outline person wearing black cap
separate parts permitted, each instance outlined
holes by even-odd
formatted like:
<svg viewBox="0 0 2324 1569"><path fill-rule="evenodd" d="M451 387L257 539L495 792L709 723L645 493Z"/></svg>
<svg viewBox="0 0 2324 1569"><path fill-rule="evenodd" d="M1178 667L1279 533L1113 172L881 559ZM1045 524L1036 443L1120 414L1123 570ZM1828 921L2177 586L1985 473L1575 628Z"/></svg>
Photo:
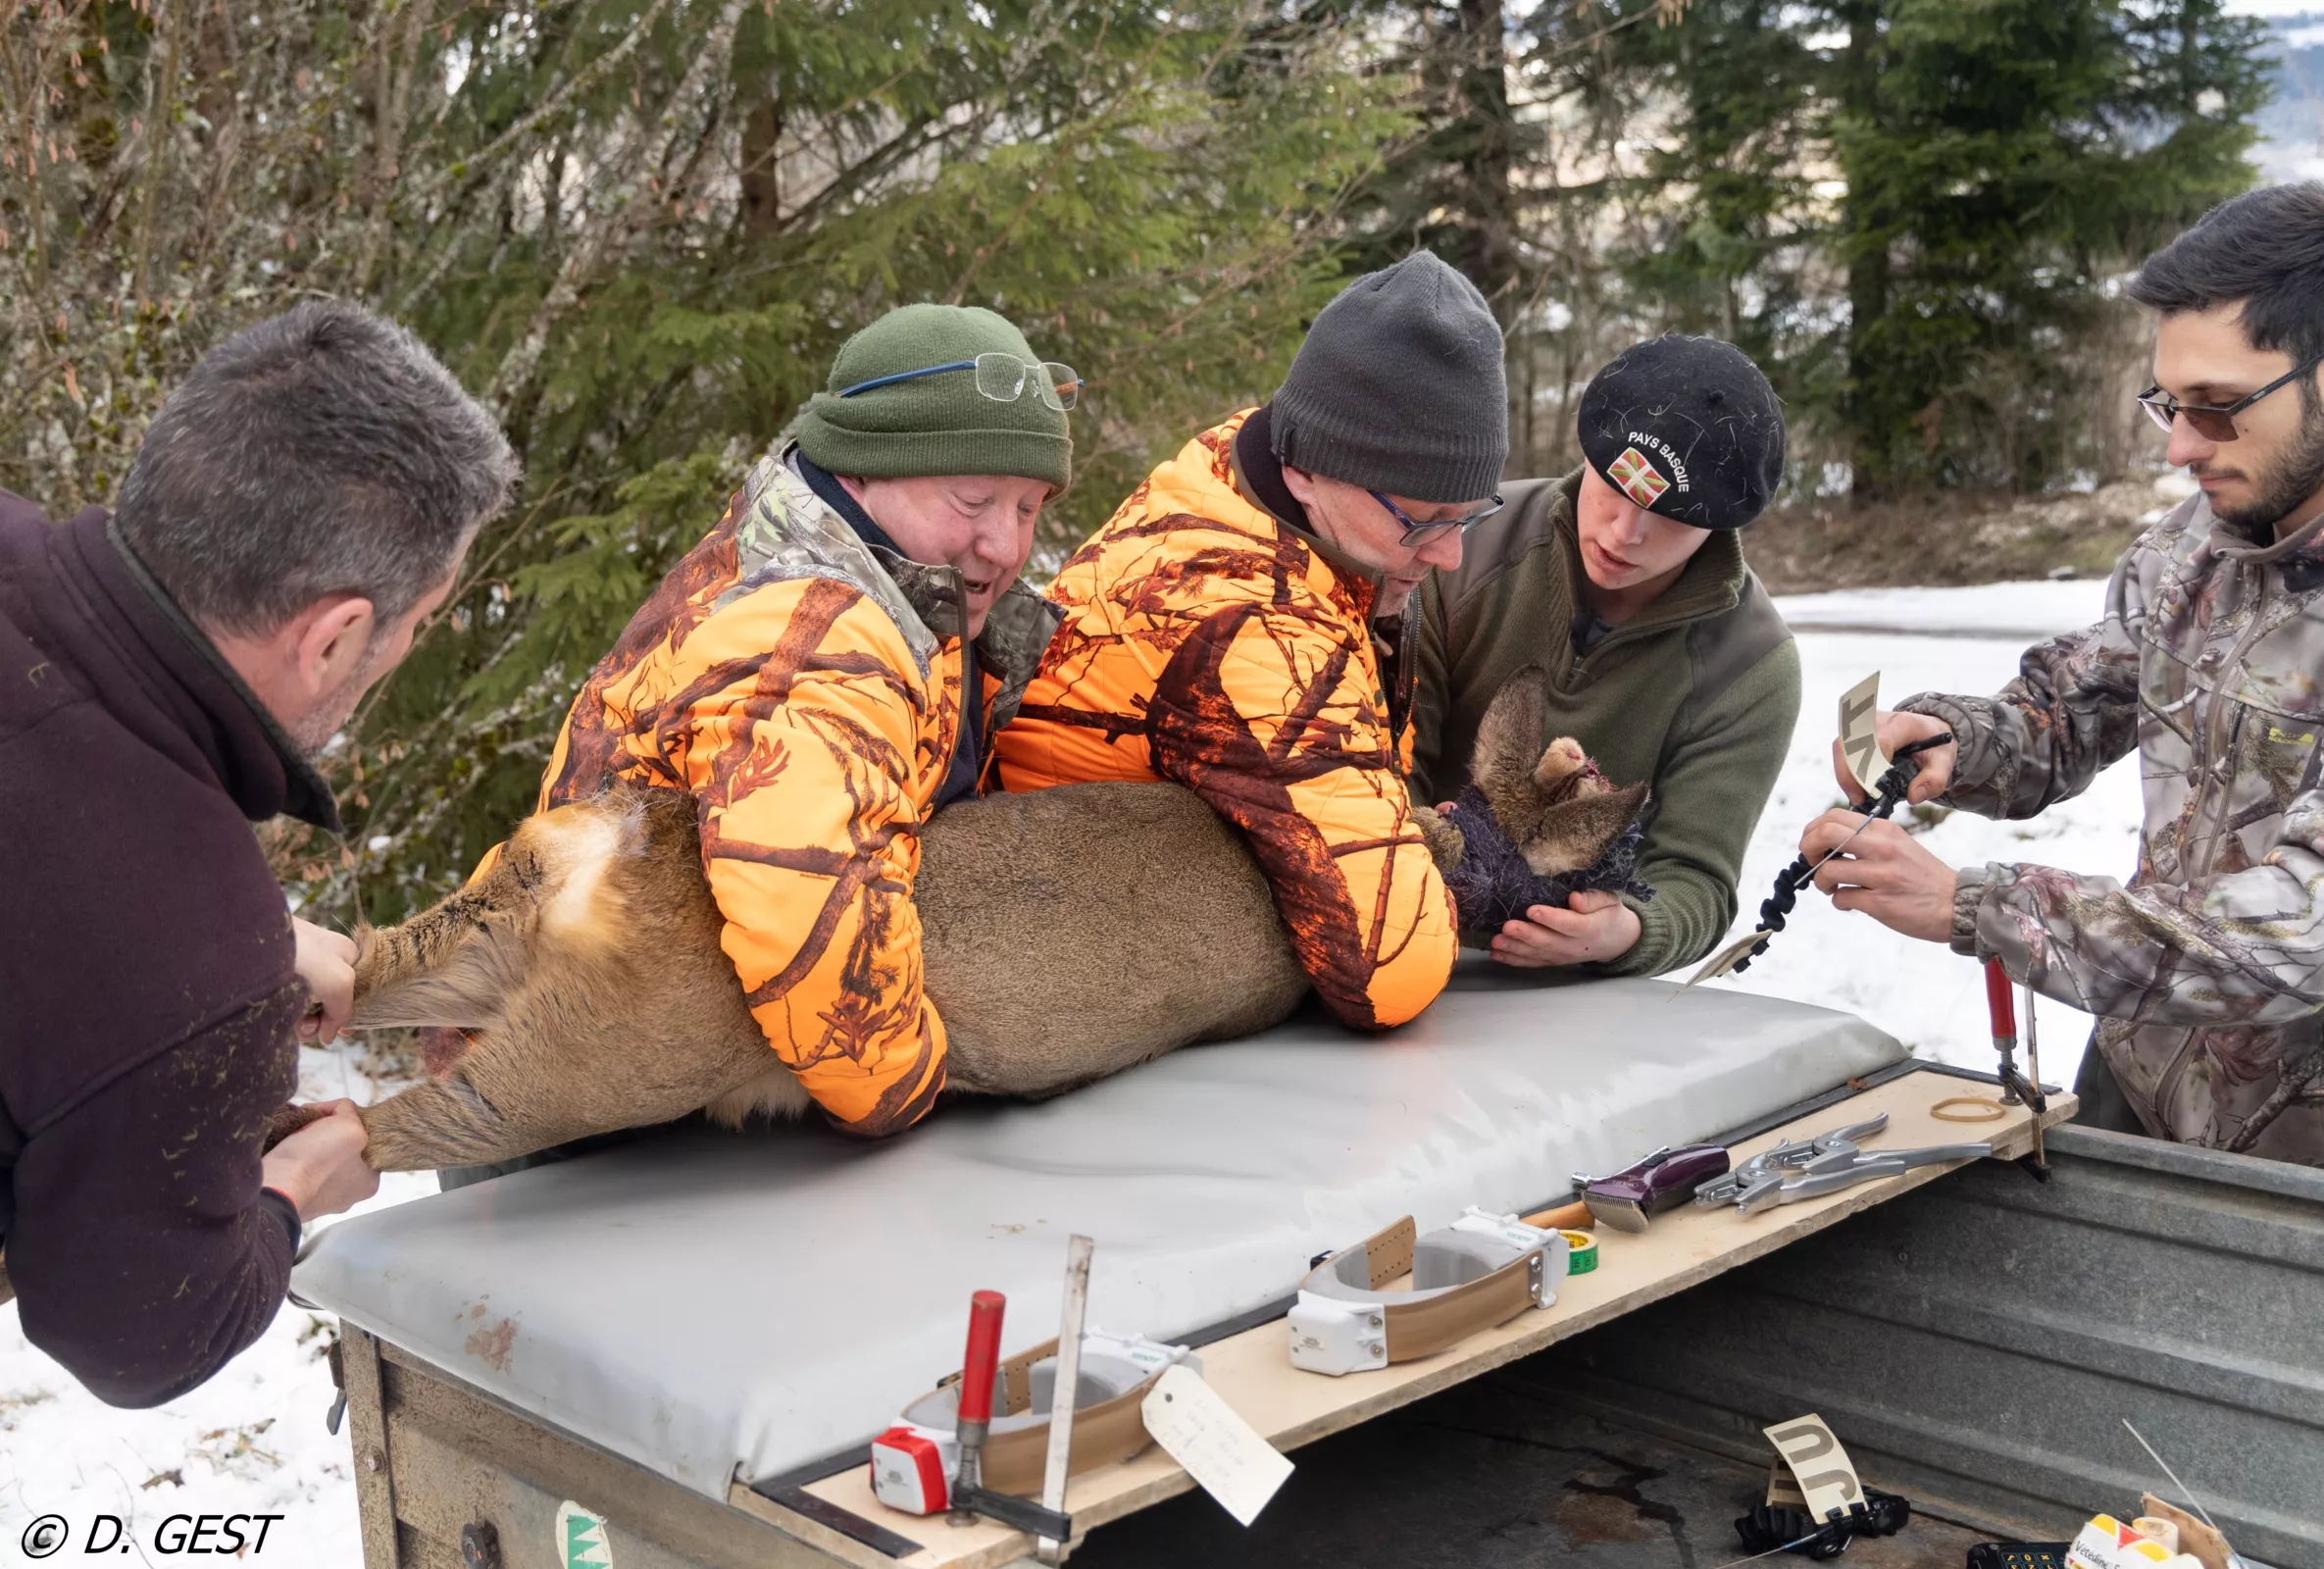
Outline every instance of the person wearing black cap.
<svg viewBox="0 0 2324 1569"><path fill-rule="evenodd" d="M1578 425L1584 464L1567 477L1506 485L1507 508L1473 533L1462 564L1422 587L1418 601L1415 788L1426 801L1451 800L1468 782L1468 763L1485 707L1514 671L1537 663L1548 674L1549 711L1543 740L1570 734L1612 781L1652 785L1637 872L1653 898L1577 891L1564 909L1539 905L1490 937L1493 956L1516 966L1578 966L1591 975L1654 975L1707 954L1733 922L1743 853L1786 753L1799 705L1799 662L1788 629L1743 559L1739 532L1764 510L1782 475L1786 439L1780 403L1763 376L1740 350L1712 338L1668 335L1637 345L1601 369L1582 396Z"/></svg>
<svg viewBox="0 0 2324 1569"><path fill-rule="evenodd" d="M1494 511L1507 441L1501 332L1475 285L1425 251L1355 281L1320 313L1273 402L1232 415L1160 465L1059 573L1047 591L1064 619L998 750L998 782L1011 790L1099 780L1171 780L1192 789L1245 834L1319 998L1355 1028L1389 1028L1418 1014L1442 989L1458 948L1451 901L1415 821L1405 777L1412 722L1408 602L1423 581L1461 562L1463 532Z"/></svg>

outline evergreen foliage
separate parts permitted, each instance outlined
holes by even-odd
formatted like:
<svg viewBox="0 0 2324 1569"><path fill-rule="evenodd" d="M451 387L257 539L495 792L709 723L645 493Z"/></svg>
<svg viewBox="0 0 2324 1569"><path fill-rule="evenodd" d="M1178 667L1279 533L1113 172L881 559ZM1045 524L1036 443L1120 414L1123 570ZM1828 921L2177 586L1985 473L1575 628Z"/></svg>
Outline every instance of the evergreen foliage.
<svg viewBox="0 0 2324 1569"><path fill-rule="evenodd" d="M160 395L209 343L312 290L356 295L409 322L503 418L529 468L524 503L480 539L460 592L328 759L348 812L349 850L285 839L283 861L333 917L391 920L454 883L530 806L550 739L575 689L670 563L713 525L747 464L778 438L847 334L895 304L926 298L990 306L1086 377L1073 490L1049 510L1048 554L1100 522L1161 450L1274 386L1308 317L1336 288L1336 204L1401 129L1392 77L1366 77L1359 40L1332 24L1289 21L1249 0L1164 6L1110 0L528 0L474 8L438 0L40 1L0 26L7 125L0 136L0 481L60 512L108 500Z"/></svg>
<svg viewBox="0 0 2324 1569"><path fill-rule="evenodd" d="M2137 432L2127 407L2139 324L2111 291L2117 275L2206 208L2248 184L2252 118L2268 94L2263 24L2223 14L2223 0L1570 0L1521 9L1495 0L1414 1L1382 7L1416 80L1424 129L1364 187L1359 255L1372 265L1415 243L1432 246L1488 289L1510 331L1516 467L1545 473L1572 462L1570 399L1594 367L1629 341L1673 329L1735 340L1768 369L1787 400L1803 477L1820 482L1827 463L1865 496L1934 486L2025 490L2120 470Z"/></svg>
<svg viewBox="0 0 2324 1569"><path fill-rule="evenodd" d="M2222 0L1843 0L1778 6L1766 0L1695 0L1673 25L1630 36L1641 65L1665 73L1677 104L1650 175L1666 215L1655 244L1637 253L1629 278L1671 324L1732 337L1763 360L1825 452L1848 464L1859 496L1927 485L2031 490L2108 468L2110 427L2128 418L2119 366L2136 330L2109 280L2212 204L2249 184L2250 120L2267 95L2262 24L2223 14Z"/></svg>
<svg viewBox="0 0 2324 1569"><path fill-rule="evenodd" d="M1158 455L1227 410L1271 393L1308 319L1346 276L1430 245L1480 282L1509 333L1515 473L1554 473L1573 463L1572 399L1609 354L1660 329L1716 332L1754 354L1788 400L1798 480L1849 475L1860 496L1941 486L2026 489L2119 472L2131 453L2140 326L2111 283L2138 256L2251 177L2243 160L2268 84L2260 25L2199 0L26 0L0 21L0 481L60 514L110 499L161 396L210 343L312 292L358 296L409 322L505 420L529 466L523 504L481 538L457 596L328 759L353 828L347 850L285 837L282 862L332 918L392 919L452 884L529 806L564 705L666 567L711 525L748 462L777 440L847 333L901 301L988 304L1086 376L1073 491L1050 508L1034 576L1109 512Z"/></svg>

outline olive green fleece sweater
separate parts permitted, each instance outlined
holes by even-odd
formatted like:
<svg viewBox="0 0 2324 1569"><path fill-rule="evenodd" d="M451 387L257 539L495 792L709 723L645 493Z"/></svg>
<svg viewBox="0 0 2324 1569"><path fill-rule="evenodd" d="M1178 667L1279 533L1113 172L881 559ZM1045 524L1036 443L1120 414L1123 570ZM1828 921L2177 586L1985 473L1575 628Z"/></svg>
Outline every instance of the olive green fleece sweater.
<svg viewBox="0 0 2324 1569"><path fill-rule="evenodd" d="M1675 582L1640 616L1617 627L1585 657L1575 654L1571 633L1584 580L1573 517L1579 471L1562 479L1520 481L1503 487L1509 505L1471 533L1459 571L1434 576L1418 596L1415 798L1445 802L1465 785L1479 723L1490 699L1514 671L1538 662L1550 678L1549 719L1542 740L1573 735L1615 783L1652 782L1640 872L1656 895L1636 907L1643 929L1637 946L1616 960L1577 968L1582 975L1653 975L1708 954L1734 920L1742 857L1787 752L1799 707L1800 680L1796 647L1769 596L1745 565L1736 531L1714 531Z"/></svg>

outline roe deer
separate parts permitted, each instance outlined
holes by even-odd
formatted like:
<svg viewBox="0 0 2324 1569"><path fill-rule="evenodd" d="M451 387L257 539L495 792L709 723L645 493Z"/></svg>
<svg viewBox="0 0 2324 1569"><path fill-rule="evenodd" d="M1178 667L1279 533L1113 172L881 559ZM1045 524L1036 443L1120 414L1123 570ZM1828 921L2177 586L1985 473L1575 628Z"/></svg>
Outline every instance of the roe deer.
<svg viewBox="0 0 2324 1569"><path fill-rule="evenodd" d="M810 1103L792 1072L773 1056L720 942L723 922L702 873L693 797L682 791L624 789L539 813L520 826L487 875L402 926L360 932L353 1028L454 1026L469 1034L467 1049L426 1081L363 1111L375 1168L394 1171L502 1161L586 1135L673 1120L698 1110L736 1126L753 1112L797 1117ZM914 900L923 930L924 986L948 1030L948 1084L955 1089L1032 1097L1050 1096L1189 1043L1252 1034L1286 1018L1308 988L1266 883L1238 835L1194 795L1177 784L1102 783L961 801L924 825ZM1493 780L1495 810L1524 815L1527 838L1587 862L1597 852L1565 828L1580 812L1601 850L1630 821L1602 824L1604 796L1573 786L1586 766L1538 757L1539 708L1530 729L1496 697L1479 741L1477 775ZM1457 854L1458 833L1416 808L1440 865Z"/></svg>

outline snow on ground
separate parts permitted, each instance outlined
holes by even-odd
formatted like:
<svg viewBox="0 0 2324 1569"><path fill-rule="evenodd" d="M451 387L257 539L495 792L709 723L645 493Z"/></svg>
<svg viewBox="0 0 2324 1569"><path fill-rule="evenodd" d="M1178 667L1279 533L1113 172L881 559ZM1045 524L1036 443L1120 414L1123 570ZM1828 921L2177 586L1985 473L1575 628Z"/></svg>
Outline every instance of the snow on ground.
<svg viewBox="0 0 2324 1569"><path fill-rule="evenodd" d="M362 1561L347 1439L324 1431L332 1389L322 1355L329 1321L286 1305L262 1341L205 1388L154 1411L113 1411L82 1392L61 1368L24 1342L13 1307L0 1308L0 1552L8 1552L30 1518L54 1510L74 1522L76 1556L91 1513L121 1515L143 1551L153 1544L153 1528L171 1513L278 1513L264 1555L275 1562L334 1569ZM2088 581L1936 589L1860 590L1781 600L1798 632L1804 669L1803 712L1789 761L1745 858L1741 936L1808 820L1840 800L1828 757L1841 692L1878 669L1886 703L1926 688L1990 693L2011 678L2023 644L2098 619L2104 583ZM1921 1054L1981 1069L1992 1065L1977 967L1939 946L1898 937L1865 917L1841 915L1811 890L1770 949L1744 976L1706 983L1857 1011ZM2132 870L2139 805L2135 768L2118 764L2081 797L2029 824L1993 824L1958 813L1925 833L1924 843L1952 863L2028 860L2121 876ZM305 1052L301 1098L373 1098L388 1089L366 1075L358 1047ZM2083 1015L2045 1001L2040 1017L2045 1079L2070 1084L2089 1028ZM431 1177L389 1176L366 1211L433 1191Z"/></svg>
<svg viewBox="0 0 2324 1569"><path fill-rule="evenodd" d="M57 1561L79 1560L96 1513L120 1517L142 1563L169 1556L155 1551L156 1529L172 1514L278 1514L255 1560L317 1569L352 1569L363 1562L346 1429L332 1438L324 1425L334 1391L324 1355L334 1320L286 1304L262 1339L207 1386L153 1410L116 1410L90 1396L61 1366L25 1342L14 1303L0 1308L0 1563L17 1564L20 1539L31 1520L48 1513L65 1515L74 1535ZM388 1092L362 1070L363 1048L343 1043L329 1050L303 1050L300 1098L371 1100ZM390 1174L358 1214L436 1190L433 1176Z"/></svg>
<svg viewBox="0 0 2324 1569"><path fill-rule="evenodd" d="M2013 649L2057 632L2094 623L2103 612L2105 582L2094 579L1997 583L1968 587L1901 587L1850 589L1781 597L1778 606L1795 633L1921 633L1936 637L2008 642ZM1810 664L1827 640L1814 637L1801 645ZM1908 695L1884 682L1884 697Z"/></svg>

